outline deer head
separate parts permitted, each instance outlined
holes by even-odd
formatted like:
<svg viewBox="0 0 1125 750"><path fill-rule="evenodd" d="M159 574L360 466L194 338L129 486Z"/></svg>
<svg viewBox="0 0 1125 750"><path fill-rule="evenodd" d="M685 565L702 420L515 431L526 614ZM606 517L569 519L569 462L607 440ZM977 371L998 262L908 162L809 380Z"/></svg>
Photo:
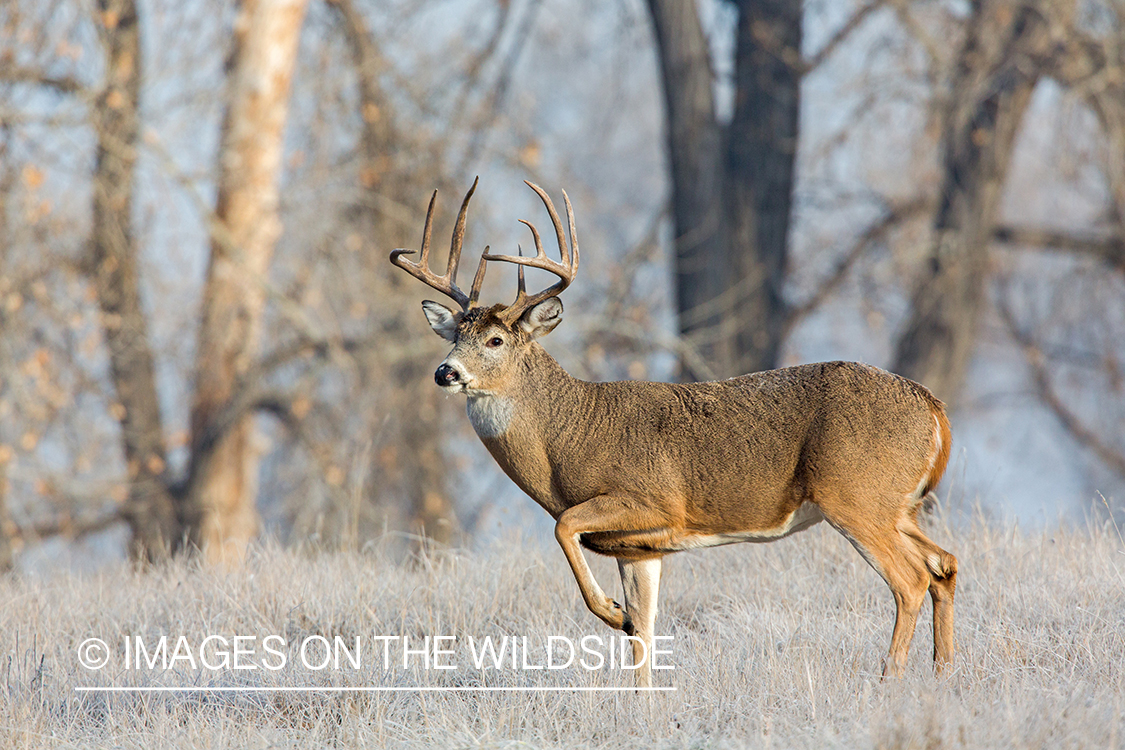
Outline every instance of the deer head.
<svg viewBox="0 0 1125 750"><path fill-rule="evenodd" d="M450 393L463 392L471 398L502 394L522 363L534 341L554 329L562 320L563 305L557 296L573 282L579 263L579 253L572 207L564 191L572 248L568 245L560 218L548 195L534 183L526 183L542 200L553 223L559 247L561 262L547 258L538 229L528 221L519 220L530 229L536 249L536 256L489 255L489 246L484 250L468 296L456 286L456 276L460 260L467 208L479 180L475 180L464 199L455 225L446 273L439 277L431 271L428 263L433 214L438 191L431 198L425 222L419 261L415 263L403 258L414 250L396 249L390 255L391 262L458 303L460 312L430 300L422 302L424 314L435 333L453 344L453 349L435 372L435 382ZM479 306L478 300L488 261L510 262L519 266L517 297L510 305ZM525 265L547 271L559 277L559 282L535 294L527 294L523 269Z"/></svg>

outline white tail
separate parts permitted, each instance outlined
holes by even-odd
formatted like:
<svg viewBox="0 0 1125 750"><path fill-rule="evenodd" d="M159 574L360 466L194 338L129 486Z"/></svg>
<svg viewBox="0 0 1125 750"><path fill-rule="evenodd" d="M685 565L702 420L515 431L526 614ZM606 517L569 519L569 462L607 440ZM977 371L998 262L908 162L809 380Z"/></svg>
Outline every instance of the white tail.
<svg viewBox="0 0 1125 750"><path fill-rule="evenodd" d="M471 188L461 207L446 275L438 278L427 269L433 200L426 219L420 264L407 263L397 249L390 260L461 304L459 313L429 300L422 305L433 330L454 346L434 375L439 387L468 396L467 413L480 438L508 477L556 519L555 532L589 609L611 627L639 636L652 649L662 557L675 551L740 542L774 541L825 520L843 534L889 585L898 610L884 674L898 675L904 667L919 610L928 590L934 603L934 660L938 670L953 659L953 605L957 560L926 537L915 520L922 498L938 483L949 459L951 436L943 405L921 385L871 366L847 362L820 363L752 374L720 382L677 384L641 382L588 383L571 378L536 341L562 322L562 305L556 296L572 282L580 260L572 210L565 200L572 246L546 192L528 182L545 204L558 238L561 262L548 259L536 229L529 223L538 254L529 257L483 255L469 296L454 285ZM476 306L487 260L520 264L519 292L513 305ZM606 595L590 572L581 547L618 559L624 592L624 608ZM561 280L534 296L525 294L522 265L549 270ZM649 664L636 671L639 686L651 684Z"/></svg>

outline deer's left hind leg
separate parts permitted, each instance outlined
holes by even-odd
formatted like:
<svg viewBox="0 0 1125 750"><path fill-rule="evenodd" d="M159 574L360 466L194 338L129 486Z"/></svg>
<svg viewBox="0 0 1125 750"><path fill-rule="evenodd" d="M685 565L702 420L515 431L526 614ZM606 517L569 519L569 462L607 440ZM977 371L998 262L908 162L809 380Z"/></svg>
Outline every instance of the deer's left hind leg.
<svg viewBox="0 0 1125 750"><path fill-rule="evenodd" d="M889 652L884 662L883 675L899 677L903 674L914 633L918 614L931 583L931 577L923 554L909 534L900 531L898 519L883 520L875 516L856 522L849 519L829 518L830 522L842 533L886 582L893 594L896 607L896 614Z"/></svg>
<svg viewBox="0 0 1125 750"><path fill-rule="evenodd" d="M953 635L954 621L954 598L958 565L956 557L931 541L914 523L912 528L908 527L907 534L921 551L931 578L929 586L929 590L933 605L934 662L935 672L939 673L952 664L955 652Z"/></svg>
<svg viewBox="0 0 1125 750"><path fill-rule="evenodd" d="M634 632L630 633L641 640L632 642L633 652L633 665L642 664L636 670L636 683L638 687L651 687L651 665L660 576L662 563L661 557L643 560L623 560L619 559L618 563L624 592L626 611L631 621Z"/></svg>

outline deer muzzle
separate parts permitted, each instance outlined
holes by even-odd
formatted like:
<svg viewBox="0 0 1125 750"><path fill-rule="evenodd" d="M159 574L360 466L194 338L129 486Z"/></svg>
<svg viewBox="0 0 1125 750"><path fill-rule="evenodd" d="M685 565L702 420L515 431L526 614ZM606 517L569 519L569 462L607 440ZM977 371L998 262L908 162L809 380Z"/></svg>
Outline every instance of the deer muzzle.
<svg viewBox="0 0 1125 750"><path fill-rule="evenodd" d="M442 387L448 387L463 383L461 373L455 368L446 363L442 363L435 372L435 382Z"/></svg>

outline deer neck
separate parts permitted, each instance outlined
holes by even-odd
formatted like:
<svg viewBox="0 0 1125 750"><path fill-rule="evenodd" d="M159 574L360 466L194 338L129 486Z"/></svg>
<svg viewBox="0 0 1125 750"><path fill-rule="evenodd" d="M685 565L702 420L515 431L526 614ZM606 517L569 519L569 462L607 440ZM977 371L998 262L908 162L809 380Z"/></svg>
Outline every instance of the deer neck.
<svg viewBox="0 0 1125 750"><path fill-rule="evenodd" d="M592 408L591 384L572 378L544 349L533 343L533 350L525 360L518 374L502 393L470 397L467 409L470 420L485 446L501 468L518 486L556 518L568 505L559 494L553 478L552 457L568 451L568 446L584 444L581 420Z"/></svg>
<svg viewBox="0 0 1125 750"><path fill-rule="evenodd" d="M560 424L560 417L575 415L583 400L586 383L572 377L537 343L532 343L530 350L512 380L503 391L469 397L467 405L468 417L479 437L487 443L495 441L524 443L529 440L538 442L565 432L565 422Z"/></svg>

